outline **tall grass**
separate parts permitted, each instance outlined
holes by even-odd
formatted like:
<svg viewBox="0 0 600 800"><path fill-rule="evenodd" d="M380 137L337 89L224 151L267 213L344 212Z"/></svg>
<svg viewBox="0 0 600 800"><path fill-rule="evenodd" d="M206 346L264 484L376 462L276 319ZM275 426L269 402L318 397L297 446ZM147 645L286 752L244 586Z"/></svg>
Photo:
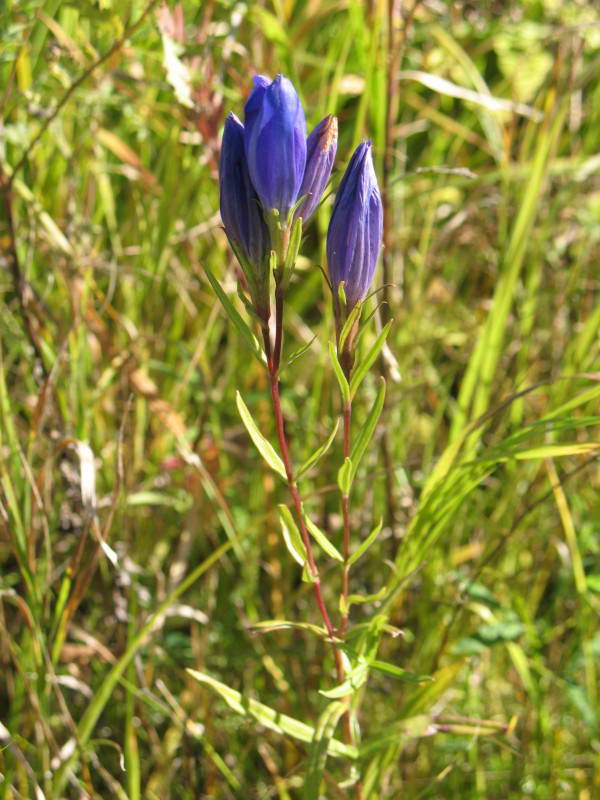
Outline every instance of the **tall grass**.
<svg viewBox="0 0 600 800"><path fill-rule="evenodd" d="M598 540L598 273L600 258L600 34L591 5L577 3L461 4L291 0L185 3L168 24L157 3L123 0L70 4L56 0L6 0L0 7L1 184L0 457L0 797L253 798L352 797L343 783L355 763L367 798L515 798L591 800L600 793L598 690L600 559ZM338 176L359 139L372 138L386 209L382 320L395 319L377 370L387 379L386 404L369 454L354 483L352 530L364 538L381 517L383 532L353 571L353 593L381 596L351 608L357 643L377 649L379 659L430 681L412 684L375 669L354 699L363 735L357 753L343 748L339 709L318 693L334 686L330 648L303 625L320 624L310 590L281 540L275 507L287 498L246 437L234 400L238 388L265 433L272 434L266 379L205 278L207 266L237 309L236 270L218 218L217 163L223 116L243 103L253 73L289 74L302 94L310 128L327 112L339 115ZM327 437L341 408L326 346L334 333L322 266L329 199L305 236L303 259L287 300L286 356L316 338L284 379L283 400L290 441L300 463ZM304 484L314 516L341 547L342 527L336 473L342 447L339 440ZM376 398L380 380L373 372L354 404L354 419L362 425ZM340 580L321 560L327 603L335 604ZM261 620L288 619L301 626L261 630Z"/></svg>

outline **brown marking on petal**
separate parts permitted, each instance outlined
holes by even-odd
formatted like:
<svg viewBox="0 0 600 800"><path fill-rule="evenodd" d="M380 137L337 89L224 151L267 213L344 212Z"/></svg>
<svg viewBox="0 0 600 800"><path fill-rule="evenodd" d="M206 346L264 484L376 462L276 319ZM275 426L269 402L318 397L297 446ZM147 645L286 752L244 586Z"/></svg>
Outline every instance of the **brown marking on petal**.
<svg viewBox="0 0 600 800"><path fill-rule="evenodd" d="M319 146L323 153L327 153L329 150L337 140L338 132L338 122L336 117L330 116L327 123L324 127L324 129L319 141Z"/></svg>

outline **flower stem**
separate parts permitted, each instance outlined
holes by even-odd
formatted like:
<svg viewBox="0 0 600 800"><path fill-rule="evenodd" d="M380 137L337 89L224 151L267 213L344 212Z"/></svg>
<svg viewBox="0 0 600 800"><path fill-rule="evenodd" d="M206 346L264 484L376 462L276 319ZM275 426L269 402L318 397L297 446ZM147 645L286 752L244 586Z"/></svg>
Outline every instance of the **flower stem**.
<svg viewBox="0 0 600 800"><path fill-rule="evenodd" d="M275 336L273 346L268 325L263 326L262 331L268 368L273 411L280 452L286 473L288 487L294 506L299 529L307 555L307 564L314 590L316 602L331 643L338 683L342 683L346 677L341 651L335 643L336 631L332 623L324 601L320 579L303 513L301 496L295 477L286 436L280 395L279 376L283 339L284 290L280 282L276 277L275 296ZM349 745L354 743L350 717L349 698L347 698L348 710L343 716L344 739ZM355 787L357 800L362 800L362 792L360 782ZM346 563L349 557L349 522L348 525L348 543L347 552L344 556ZM347 597L347 569L345 563L346 591ZM349 449L349 421L348 423L348 451Z"/></svg>
<svg viewBox="0 0 600 800"><path fill-rule="evenodd" d="M342 637L347 629L349 615L348 611L349 577L350 539L350 524L349 495L343 492L341 500L342 502L343 526L343 557L344 561L343 568L342 591L342 613L339 632ZM343 454L345 459L350 457L350 451L351 405L351 401L348 401L343 410L344 439L343 440Z"/></svg>
<svg viewBox="0 0 600 800"><path fill-rule="evenodd" d="M319 573L315 560L310 539L302 511L302 502L299 490L295 479L286 436L279 389L278 363L280 358L282 336L276 332L275 347L271 350L270 336L266 326L263 330L263 337L265 341L265 349L267 356L272 404L279 447L286 474L289 491L292 499L301 536L306 550L308 567L314 589L316 602L329 637L332 641L332 649L335 661L337 678L340 683L344 680L344 670L341 653L333 641L336 634L324 601ZM276 325L278 328L282 321L282 314L276 312Z"/></svg>
<svg viewBox="0 0 600 800"><path fill-rule="evenodd" d="M282 348L283 330L283 291L280 285L278 284L275 290L275 332L274 355L274 370L278 372L280 365Z"/></svg>

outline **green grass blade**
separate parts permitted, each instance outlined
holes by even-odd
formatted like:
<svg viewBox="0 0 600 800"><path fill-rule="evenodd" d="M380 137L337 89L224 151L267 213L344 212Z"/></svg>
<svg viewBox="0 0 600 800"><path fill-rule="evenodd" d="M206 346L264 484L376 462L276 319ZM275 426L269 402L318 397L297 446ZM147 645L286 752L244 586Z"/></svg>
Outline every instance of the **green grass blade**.
<svg viewBox="0 0 600 800"><path fill-rule="evenodd" d="M319 800L321 783L330 744L332 740L336 726L347 707L343 702L334 701L327 706L320 716L315 728L313 740L310 747L304 782L303 800Z"/></svg>
<svg viewBox="0 0 600 800"><path fill-rule="evenodd" d="M157 622L173 603L232 548L232 543L228 541L219 546L214 552L199 565L176 587L149 617L147 621L129 643L125 652L117 661L103 680L83 715L77 727L77 739L80 747L84 747L89 741L99 717L112 696L112 692L136 654L146 642ZM77 749L73 754L66 758L54 774L53 783L54 796L60 796L64 789L69 770L72 770L79 756Z"/></svg>

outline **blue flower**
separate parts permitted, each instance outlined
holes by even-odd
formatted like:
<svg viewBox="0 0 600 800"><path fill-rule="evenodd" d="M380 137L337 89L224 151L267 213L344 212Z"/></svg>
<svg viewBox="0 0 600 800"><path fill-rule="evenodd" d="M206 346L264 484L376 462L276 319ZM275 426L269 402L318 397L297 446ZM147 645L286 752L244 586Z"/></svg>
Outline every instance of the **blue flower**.
<svg viewBox="0 0 600 800"><path fill-rule="evenodd" d="M307 221L316 208L324 191L330 176L337 148L337 118L328 115L316 127L307 139L307 146L306 165L302 182L298 197L305 197L298 207L295 213L295 218L302 217L303 223Z"/></svg>
<svg viewBox="0 0 600 800"><path fill-rule="evenodd" d="M251 267L254 273L260 272L270 248L269 232L262 215L257 195L251 182L246 164L244 144L244 127L234 114L229 114L225 122L220 161L220 209L224 228L233 249L245 272Z"/></svg>
<svg viewBox="0 0 600 800"><path fill-rule="evenodd" d="M306 164L306 126L304 112L298 96L291 82L280 74L271 83L264 75L254 78L254 88L245 105L245 130L244 139L247 164L251 180L266 213L276 209L285 225L291 209L299 197Z"/></svg>
<svg viewBox="0 0 600 800"><path fill-rule="evenodd" d="M329 272L336 298L339 285L344 280L344 289L349 310L366 297L372 281L382 241L383 214L381 198L373 165L370 142L362 142L355 151L346 170L337 194L327 235L327 255Z"/></svg>

